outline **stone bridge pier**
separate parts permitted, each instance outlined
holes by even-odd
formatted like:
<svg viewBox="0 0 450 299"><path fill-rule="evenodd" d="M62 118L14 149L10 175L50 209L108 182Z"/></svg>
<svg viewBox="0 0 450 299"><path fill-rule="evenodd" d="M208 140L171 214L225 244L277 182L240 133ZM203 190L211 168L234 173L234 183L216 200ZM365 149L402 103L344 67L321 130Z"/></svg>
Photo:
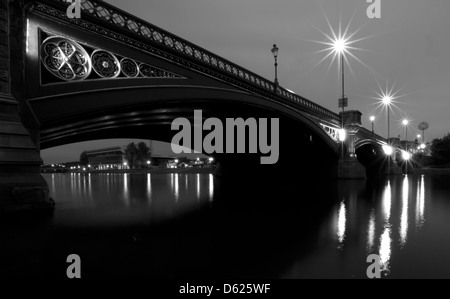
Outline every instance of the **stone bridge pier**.
<svg viewBox="0 0 450 299"><path fill-rule="evenodd" d="M48 210L54 206L53 201L49 198L48 185L40 173L40 167L42 163L39 152L39 136L38 123L31 118L26 122L22 121L23 116L27 114L25 101L21 97L21 92L25 86L23 76L21 72L23 61L24 22L23 13L23 3L19 1L7 1L0 1L0 213L5 212L28 210Z"/></svg>
<svg viewBox="0 0 450 299"><path fill-rule="evenodd" d="M337 178L342 179L366 179L366 170L364 166L359 162L357 158L355 145L356 139L357 134L361 127L361 112L354 110L348 110L350 111L341 112L340 114L343 119L344 126L346 133L346 137L344 142L345 146L341 148L342 152L339 160L337 166Z"/></svg>

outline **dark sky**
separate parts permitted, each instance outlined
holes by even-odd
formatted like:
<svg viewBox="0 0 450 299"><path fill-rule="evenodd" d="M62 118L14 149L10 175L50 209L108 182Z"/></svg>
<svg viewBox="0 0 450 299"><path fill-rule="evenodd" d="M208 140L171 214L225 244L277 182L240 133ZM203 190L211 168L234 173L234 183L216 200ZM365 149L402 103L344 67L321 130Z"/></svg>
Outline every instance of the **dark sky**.
<svg viewBox="0 0 450 299"><path fill-rule="evenodd" d="M349 31L354 31L362 27L355 35L355 39L368 37L352 45L362 49L352 51L366 66L351 58L349 60L353 73L346 67L346 94L349 98L349 109L360 110L363 114L363 125L370 127L368 117L373 113L376 117L375 130L383 136L387 135L386 112L377 109L376 92L380 92L377 81L384 87L387 82L390 88L396 83L394 90L400 95L391 115L391 137L406 134L399 121L406 115L412 122L408 130L409 139L418 134L417 126L420 121L427 121L431 127L425 132L427 141L450 132L450 0L381 0L381 19L368 19L366 15L367 0L169 0L159 1L137 0L109 0L108 2L145 20L211 51L271 80L274 76L273 56L270 51L275 42L279 48L279 80L281 85L337 113L337 100L340 96L340 81L336 62L329 71L330 58L314 67L326 54L316 52L327 47L312 41L327 41L319 30L330 34L325 15L327 15L334 30L338 30L340 17L344 28L354 15Z"/></svg>

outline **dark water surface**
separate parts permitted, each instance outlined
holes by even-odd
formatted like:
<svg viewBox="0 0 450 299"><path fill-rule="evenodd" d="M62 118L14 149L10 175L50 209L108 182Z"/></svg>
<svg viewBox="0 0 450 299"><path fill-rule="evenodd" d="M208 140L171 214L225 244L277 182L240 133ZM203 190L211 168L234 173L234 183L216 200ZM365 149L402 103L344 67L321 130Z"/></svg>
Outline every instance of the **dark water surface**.
<svg viewBox="0 0 450 299"><path fill-rule="evenodd" d="M267 181L256 183L215 177L209 174L45 174L52 195L56 202L55 212L49 216L19 216L1 219L0 277L66 277L67 255L75 253L81 257L82 278L178 277L182 278L366 278L367 260L368 254L378 254L381 261L382 277L395 278L450 278L450 176L412 175L365 181L334 181L274 183Z"/></svg>

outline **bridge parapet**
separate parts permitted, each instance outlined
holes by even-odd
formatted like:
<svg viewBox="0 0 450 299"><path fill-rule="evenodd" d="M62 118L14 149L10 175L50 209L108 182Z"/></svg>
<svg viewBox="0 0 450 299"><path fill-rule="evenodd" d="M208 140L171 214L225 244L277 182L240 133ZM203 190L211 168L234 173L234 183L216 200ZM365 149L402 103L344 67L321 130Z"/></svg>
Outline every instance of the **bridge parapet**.
<svg viewBox="0 0 450 299"><path fill-rule="evenodd" d="M90 31L105 35L120 42L126 43L155 55L183 64L221 80L226 80L243 89L286 104L315 115L325 117L338 125L341 119L339 115L282 87L276 85L272 82L215 54L126 12L105 2L97 0L81 0L81 19L69 19L66 15L66 10L69 4L66 0L38 0L34 10L66 21Z"/></svg>

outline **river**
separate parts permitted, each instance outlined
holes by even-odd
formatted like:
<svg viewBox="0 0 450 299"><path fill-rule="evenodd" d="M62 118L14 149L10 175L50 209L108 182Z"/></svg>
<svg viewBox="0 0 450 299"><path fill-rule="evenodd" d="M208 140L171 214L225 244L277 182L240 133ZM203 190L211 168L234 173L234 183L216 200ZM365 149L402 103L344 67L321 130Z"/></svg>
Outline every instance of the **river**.
<svg viewBox="0 0 450 299"><path fill-rule="evenodd" d="M65 275L67 266L66 257L74 253L81 257L83 277L94 278L130 278L134 277L171 278L367 278L368 256L375 253L380 259L381 277L386 278L450 278L450 176L426 175L396 176L364 181L321 181L278 184L249 184L244 181L227 180L206 174L45 174L51 196L57 202L52 216L38 217L21 216L14 219L3 219L0 234L2 240L0 273L2 277L60 277Z"/></svg>

